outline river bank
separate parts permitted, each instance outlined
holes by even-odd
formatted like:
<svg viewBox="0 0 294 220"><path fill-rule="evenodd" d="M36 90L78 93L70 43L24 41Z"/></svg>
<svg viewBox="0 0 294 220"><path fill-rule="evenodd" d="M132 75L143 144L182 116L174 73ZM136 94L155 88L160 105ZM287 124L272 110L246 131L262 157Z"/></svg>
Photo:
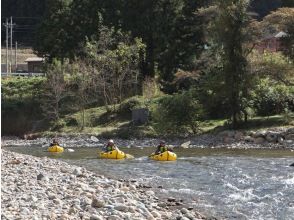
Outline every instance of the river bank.
<svg viewBox="0 0 294 220"><path fill-rule="evenodd" d="M107 219L111 220L126 219L186 219L205 219L205 217L196 211L188 207L183 207L182 203L173 198L169 198L163 201L157 197L152 189L145 189L137 183L135 179L131 180L119 181L107 178L77 166L71 165L61 161L44 157L42 158L10 152L2 150L1 161L1 189L2 193L1 202L1 206L2 210L1 219L59 219Z"/></svg>
<svg viewBox="0 0 294 220"><path fill-rule="evenodd" d="M211 133L198 135L185 138L179 138L175 137L171 138L163 138L166 142L166 143L172 147L193 148L226 148L247 149L256 148L289 149L294 149L294 127L286 128L282 128L273 128L254 131L235 131L227 130L216 133ZM56 137L61 145L68 148L85 147L103 147L108 139L88 134L58 134ZM44 137L32 134L31 135L27 135L22 138L12 136L8 137L2 137L1 144L3 146L31 146L33 145L45 147L52 141L52 137ZM152 147L157 146L161 139L158 138L128 139L113 138L117 146L130 148L135 147Z"/></svg>

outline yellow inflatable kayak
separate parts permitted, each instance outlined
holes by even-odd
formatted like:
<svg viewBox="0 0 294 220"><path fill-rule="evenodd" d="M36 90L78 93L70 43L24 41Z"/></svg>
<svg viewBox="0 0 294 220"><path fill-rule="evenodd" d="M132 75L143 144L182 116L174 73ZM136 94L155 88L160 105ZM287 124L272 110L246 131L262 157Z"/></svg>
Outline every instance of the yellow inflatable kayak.
<svg viewBox="0 0 294 220"><path fill-rule="evenodd" d="M154 153L149 156L149 158L154 159L152 160L165 161L173 161L177 159L177 155L174 153L169 151L165 151L165 152L158 154L154 154Z"/></svg>
<svg viewBox="0 0 294 220"><path fill-rule="evenodd" d="M107 152L102 152L98 155L100 155L100 158L107 159L122 159L126 158L126 154L123 152L119 150L115 150Z"/></svg>
<svg viewBox="0 0 294 220"><path fill-rule="evenodd" d="M50 146L48 149L49 152L56 152L60 153L64 151L64 148L58 145L52 145L54 146Z"/></svg>

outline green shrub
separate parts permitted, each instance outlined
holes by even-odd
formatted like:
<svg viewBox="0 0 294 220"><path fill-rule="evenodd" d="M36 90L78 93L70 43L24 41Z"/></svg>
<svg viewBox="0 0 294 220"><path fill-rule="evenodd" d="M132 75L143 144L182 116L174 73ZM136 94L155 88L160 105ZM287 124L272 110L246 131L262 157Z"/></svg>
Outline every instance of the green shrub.
<svg viewBox="0 0 294 220"><path fill-rule="evenodd" d="M66 124L66 126L77 126L80 124L78 122L75 118L71 117L67 117L69 118L65 118L64 120Z"/></svg>
<svg viewBox="0 0 294 220"><path fill-rule="evenodd" d="M40 107L41 97L40 99L44 86L45 78L41 77L31 77L27 78L23 77L19 78L15 77L4 79L2 81L2 94L1 99L2 103L1 108L2 112L1 117L2 115L2 134L17 135L21 135L25 133L30 131L35 130L35 123L38 121L43 119L42 112Z"/></svg>
<svg viewBox="0 0 294 220"><path fill-rule="evenodd" d="M256 110L257 115L263 116L267 116L271 115L280 114L284 113L287 108L290 111L294 111L294 88L289 86L283 85L282 84L272 85L268 79L263 79L259 84L254 92L254 96L253 103L254 107Z"/></svg>
<svg viewBox="0 0 294 220"><path fill-rule="evenodd" d="M136 97L132 97L128 99L127 99L120 104L118 110L117 109L117 114L127 117L131 117L131 115L132 109L136 108L141 107L144 105L142 101L139 97L135 96Z"/></svg>
<svg viewBox="0 0 294 220"><path fill-rule="evenodd" d="M198 122L202 115L202 107L199 103L197 99L195 99L195 90L190 90L181 93L172 95L166 96L160 99L156 108L152 114L152 118L154 125L155 130L159 133L167 133L174 134L178 133L191 132L196 133L198 130Z"/></svg>
<svg viewBox="0 0 294 220"><path fill-rule="evenodd" d="M60 119L54 122L52 122L53 124L51 128L51 130L56 131L58 131L62 128L66 126L66 122L62 119Z"/></svg>

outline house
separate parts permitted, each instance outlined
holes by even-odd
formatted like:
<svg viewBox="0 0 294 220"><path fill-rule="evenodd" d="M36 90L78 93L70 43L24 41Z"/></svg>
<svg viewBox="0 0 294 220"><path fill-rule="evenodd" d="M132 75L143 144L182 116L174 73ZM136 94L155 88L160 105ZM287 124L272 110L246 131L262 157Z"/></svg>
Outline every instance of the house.
<svg viewBox="0 0 294 220"><path fill-rule="evenodd" d="M44 62L44 58L38 57L30 57L25 60L26 63L27 61L28 71L30 73L42 73L43 71Z"/></svg>
<svg viewBox="0 0 294 220"><path fill-rule="evenodd" d="M269 35L264 38L258 43L255 45L255 49L256 49L261 53L265 52L266 51L271 52L275 52L282 51L283 50L283 46L281 40L284 37L288 35L285 32L281 31L280 32L270 35Z"/></svg>

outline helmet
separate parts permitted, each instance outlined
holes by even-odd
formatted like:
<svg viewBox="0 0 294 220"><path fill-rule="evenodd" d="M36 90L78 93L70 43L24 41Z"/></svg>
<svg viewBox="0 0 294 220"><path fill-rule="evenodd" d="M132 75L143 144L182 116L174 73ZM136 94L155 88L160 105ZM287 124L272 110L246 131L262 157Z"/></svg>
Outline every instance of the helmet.
<svg viewBox="0 0 294 220"><path fill-rule="evenodd" d="M165 141L161 140L160 143L160 145L165 145Z"/></svg>
<svg viewBox="0 0 294 220"><path fill-rule="evenodd" d="M108 142L108 145L114 145L114 142L111 138Z"/></svg>

